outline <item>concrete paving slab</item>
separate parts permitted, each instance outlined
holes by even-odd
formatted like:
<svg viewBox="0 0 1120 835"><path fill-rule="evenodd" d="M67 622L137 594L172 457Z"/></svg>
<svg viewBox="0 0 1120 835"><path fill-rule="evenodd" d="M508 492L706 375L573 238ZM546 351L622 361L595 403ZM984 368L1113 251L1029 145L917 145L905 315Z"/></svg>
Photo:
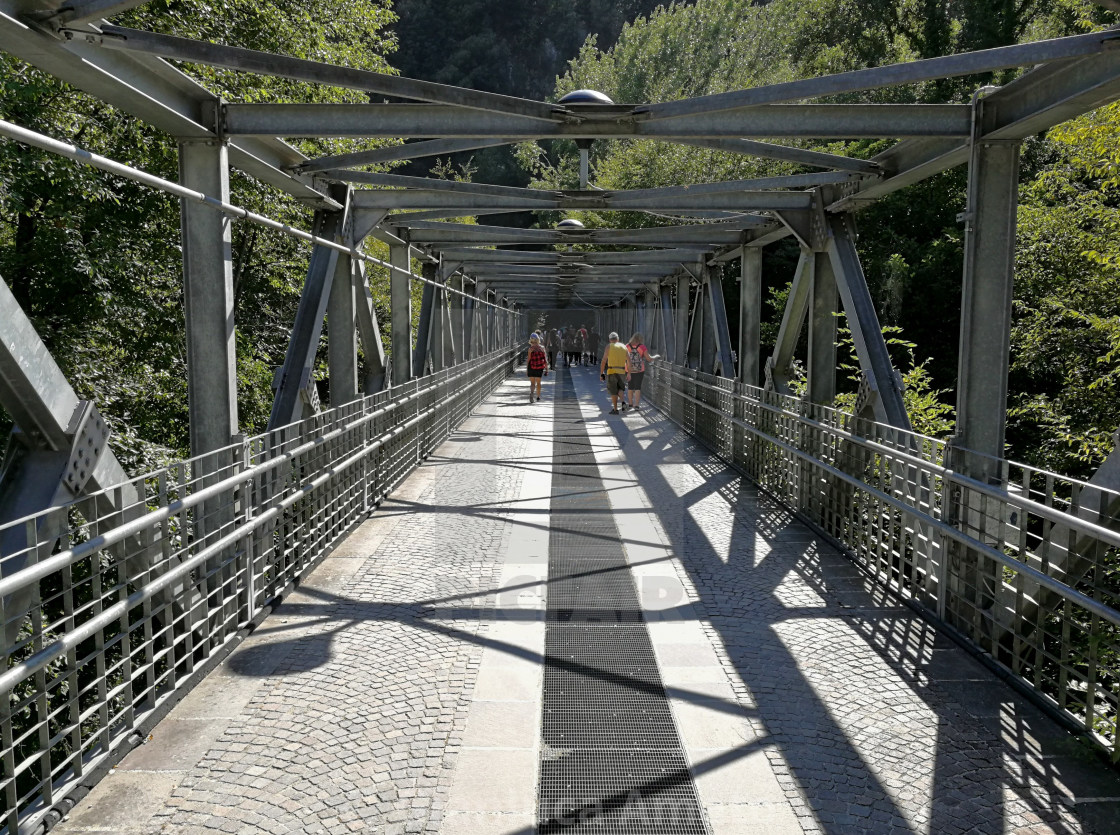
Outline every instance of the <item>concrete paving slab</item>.
<svg viewBox="0 0 1120 835"><path fill-rule="evenodd" d="M473 812L449 812L445 818L441 830L441 835L536 835L536 823L534 815Z"/></svg>
<svg viewBox="0 0 1120 835"><path fill-rule="evenodd" d="M750 804L742 803L711 803L707 809L713 835L801 835L803 828L787 802L783 799L773 803Z"/></svg>
<svg viewBox="0 0 1120 835"><path fill-rule="evenodd" d="M152 832L151 819L153 811L159 809L165 800L184 778L185 772L156 773L132 771L126 772L115 770L99 783L95 790L73 809L67 821L53 830L61 835L109 829L124 832Z"/></svg>
<svg viewBox="0 0 1120 835"><path fill-rule="evenodd" d="M540 730L541 714L538 699L518 702L508 701L491 702L479 700L476 692L468 716L466 730L463 736L463 745L469 748L514 748L535 750Z"/></svg>
<svg viewBox="0 0 1120 835"><path fill-rule="evenodd" d="M205 718L186 719L168 718L158 724L145 742L132 750L117 767L116 772L139 771L181 771L192 767L204 757L225 729L226 723L215 722Z"/></svg>
<svg viewBox="0 0 1120 835"><path fill-rule="evenodd" d="M456 780L450 791L447 812L503 812L534 816L536 808L537 766L537 752L533 750L502 750L463 748L456 766Z"/></svg>

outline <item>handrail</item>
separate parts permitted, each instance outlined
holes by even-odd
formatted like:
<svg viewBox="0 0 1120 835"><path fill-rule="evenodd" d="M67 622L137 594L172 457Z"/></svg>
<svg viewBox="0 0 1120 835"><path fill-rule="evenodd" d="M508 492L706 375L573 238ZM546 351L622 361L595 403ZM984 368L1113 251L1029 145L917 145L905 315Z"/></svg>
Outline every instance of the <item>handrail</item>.
<svg viewBox="0 0 1120 835"><path fill-rule="evenodd" d="M1120 627L1120 612L1101 603L1023 562L1000 551L962 532L941 520L924 514L906 502L876 488L857 478L834 467L738 418L721 412L721 417L784 450L810 463L833 477L851 484L902 511L922 517L923 522L930 525L940 533L1032 579L1040 585L1072 599L1084 608ZM682 391L673 389L678 395L707 409L715 411L711 406Z"/></svg>
<svg viewBox="0 0 1120 835"><path fill-rule="evenodd" d="M1120 548L1120 532L1104 527L1072 514L1067 514L1048 505L1034 501L1027 496L1009 493L952 469L868 438L771 405L760 399L751 402L768 411L797 419L804 423L866 446L874 451L883 453L916 466L926 467L955 483L965 485L971 490L999 500L1008 501L1051 521L1078 530ZM744 396L731 392L727 392L704 381L694 380L695 384L736 397ZM876 423L880 426L927 440L937 440L919 434ZM1086 489L1098 490L1120 497L1116 492L1081 481ZM706 408L713 408L708 404L689 398ZM685 379L673 368L670 373ZM673 389L683 396L689 397L685 392ZM742 421L728 417L742 426Z"/></svg>

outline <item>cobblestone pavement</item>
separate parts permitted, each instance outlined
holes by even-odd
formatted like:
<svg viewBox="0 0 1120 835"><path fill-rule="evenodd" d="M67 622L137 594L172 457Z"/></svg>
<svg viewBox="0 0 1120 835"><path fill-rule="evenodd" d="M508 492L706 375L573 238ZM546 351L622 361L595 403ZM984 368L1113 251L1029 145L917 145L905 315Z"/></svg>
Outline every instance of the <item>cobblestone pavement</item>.
<svg viewBox="0 0 1120 835"><path fill-rule="evenodd" d="M511 656L505 648L520 627L519 595L540 597L532 565L515 566L537 513L522 484L540 492L542 449L552 429L551 403L527 404L524 379L508 382L222 664L55 831L61 835L248 833L485 833L532 832L530 815L508 811L530 806L535 774L528 774L504 805L454 804L456 791L494 792L492 763L521 761L500 753L510 734L527 739L539 713L522 667L539 672L539 649ZM681 588L680 623L651 623L651 633L667 635L679 678L669 685L690 709L675 716L685 738L698 737L698 750L714 750L710 718L696 719L702 707L754 731L732 737L727 745L764 753L761 770L755 779L720 779L718 765L691 760L715 835L770 835L793 828L812 833L1120 833L1120 782L1116 774L959 648L867 580L852 564L654 411L608 417L593 369L574 372L608 492L613 494L622 537L642 514L679 561L677 570L659 558L642 567L638 544L627 548L634 571L674 571ZM715 651L708 672L696 666L706 635ZM478 673L490 658L504 658L485 687ZM628 507L636 482L646 498ZM774 785L769 801L760 800L764 780ZM703 643L678 643L689 629ZM471 704L476 684L488 694ZM667 619L672 603L657 601Z"/></svg>
<svg viewBox="0 0 1120 835"><path fill-rule="evenodd" d="M503 385L394 495L326 561L355 568L347 581L302 584L226 663L232 669L211 677L184 701L205 699L211 707L225 697L220 682L259 675L254 694L232 717L196 765L185 772L161 809L137 806L131 777L158 780L167 763L132 763L148 746L140 746L94 792L119 790L99 803L94 795L78 806L61 832L260 833L438 833L483 648L478 636L489 626L484 612L494 606L494 586L511 527L503 512L517 495L523 472L519 460L537 418L552 411L542 402L536 412L524 400L524 380ZM136 804L133 820L106 825L105 815L130 804ZM458 513L459 508L485 502L484 512ZM172 732L161 723L155 737Z"/></svg>
<svg viewBox="0 0 1120 835"><path fill-rule="evenodd" d="M639 413L607 418L631 472L643 488L696 596L694 607L752 718L780 783L805 832L850 833L1120 833L1120 776L965 652L865 578L854 565L653 409ZM603 400L592 380L583 381L585 396Z"/></svg>

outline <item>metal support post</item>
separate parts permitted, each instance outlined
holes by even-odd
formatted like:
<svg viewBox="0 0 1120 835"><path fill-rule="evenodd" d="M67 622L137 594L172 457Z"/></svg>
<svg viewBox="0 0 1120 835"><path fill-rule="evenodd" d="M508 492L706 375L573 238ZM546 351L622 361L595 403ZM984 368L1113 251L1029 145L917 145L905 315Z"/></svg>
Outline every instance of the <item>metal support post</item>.
<svg viewBox="0 0 1120 835"><path fill-rule="evenodd" d="M320 410L313 372L324 320L340 256L339 251L316 244L312 252L306 277L284 362L276 382L276 392L268 428L273 430L302 419ZM344 227L345 219L343 212L317 211L313 227L317 235L330 239L340 239Z"/></svg>
<svg viewBox="0 0 1120 835"><path fill-rule="evenodd" d="M837 329L838 293L836 283L828 256L824 253L813 253L814 265L810 296L810 325L808 339L808 379L807 394L810 401L814 403L830 405L836 397Z"/></svg>
<svg viewBox="0 0 1120 835"><path fill-rule="evenodd" d="M789 382L792 375L792 364L809 303L810 290L815 259L811 251L803 247L790 288L775 344L774 354L767 361L765 386L783 394L790 394Z"/></svg>
<svg viewBox="0 0 1120 835"><path fill-rule="evenodd" d="M339 254L329 294L327 309L328 337L328 366L331 406L336 407L355 400L359 398L358 376L355 286L352 277L357 265L350 256Z"/></svg>
<svg viewBox="0 0 1120 835"><path fill-rule="evenodd" d="M664 357L670 362L674 362L677 356L675 332L673 318L672 298L668 288L664 286L658 286L658 303L659 309L658 314L661 318L661 327L662 343L659 348Z"/></svg>
<svg viewBox="0 0 1120 835"><path fill-rule="evenodd" d="M970 156L967 209L965 213L964 268L957 393L957 430L953 446L1002 459L1004 452L1016 224L1019 147L1017 142L973 142ZM979 458L974 461L958 461L954 465L976 478L995 481L1000 475L989 461Z"/></svg>
<svg viewBox="0 0 1120 835"><path fill-rule="evenodd" d="M719 267L707 269L706 293L711 325L709 329L713 340L713 373L726 377L734 377L734 362L732 358L731 338Z"/></svg>
<svg viewBox="0 0 1120 835"><path fill-rule="evenodd" d="M695 298L692 305L688 339L688 355L687 364L689 368L696 370L702 367L703 348L704 306L704 284L699 284L696 289Z"/></svg>
<svg viewBox="0 0 1120 835"><path fill-rule="evenodd" d="M855 246L851 216L834 217L827 221L827 252L864 378L876 393L873 402L875 420L906 430L911 428L903 397L901 377L893 367Z"/></svg>
<svg viewBox="0 0 1120 835"><path fill-rule="evenodd" d="M433 312L437 310L437 287L431 283L425 283L422 288L421 306L417 328L417 338L412 357L412 371L417 378L428 373L429 359L433 352L433 323L438 321ZM426 262L422 267L422 276L430 282L436 280L437 270L436 265Z"/></svg>
<svg viewBox="0 0 1120 835"><path fill-rule="evenodd" d="M690 276L684 272L677 280L675 299L675 329L674 342L675 352L672 360L679 365L687 365L688 357L690 330L689 302L690 290Z"/></svg>
<svg viewBox="0 0 1120 835"><path fill-rule="evenodd" d="M236 356L231 233L231 218L195 202L182 199L181 204L181 226L187 347L187 380L191 455L195 456L228 446L237 430ZM228 202L229 198L228 148L216 140L179 142L180 184Z"/></svg>
<svg viewBox="0 0 1120 835"><path fill-rule="evenodd" d="M450 326L448 333L450 344L450 364L456 365L466 360L469 354L465 331L466 299L462 294L465 283L462 275L452 276L450 280L452 291L459 291L450 293L449 302Z"/></svg>
<svg viewBox="0 0 1120 835"><path fill-rule="evenodd" d="M753 386L759 385L761 357L760 350L760 331L762 300L762 247L743 247L741 252L739 341L739 359L738 377L739 381Z"/></svg>
<svg viewBox="0 0 1120 835"><path fill-rule="evenodd" d="M396 386L406 383L413 378L412 355L411 309L411 282L407 274L392 270L390 278L391 328L391 365L392 385ZM400 246L390 246L390 261L391 265L407 272L411 270L410 246L406 245Z"/></svg>
<svg viewBox="0 0 1120 835"><path fill-rule="evenodd" d="M706 269L701 287L701 295L697 296L697 323L700 329L700 353L699 370L707 374L715 374L717 361L717 342L715 318L712 311L711 299L713 283Z"/></svg>
<svg viewBox="0 0 1120 835"><path fill-rule="evenodd" d="M356 300L356 317L365 360L366 372L363 384L363 393L367 395L379 392L386 386L386 357L374 303L368 284L363 262L356 262L352 271L352 278Z"/></svg>

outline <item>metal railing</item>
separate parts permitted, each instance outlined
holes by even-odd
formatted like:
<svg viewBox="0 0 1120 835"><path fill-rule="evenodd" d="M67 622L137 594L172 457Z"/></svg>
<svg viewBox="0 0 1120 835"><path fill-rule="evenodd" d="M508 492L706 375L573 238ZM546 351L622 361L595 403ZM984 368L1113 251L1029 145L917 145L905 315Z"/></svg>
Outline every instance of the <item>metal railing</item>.
<svg viewBox="0 0 1120 835"><path fill-rule="evenodd" d="M198 677L196 670L261 615L457 427L510 372L512 351L505 349L142 477L112 490L114 512L97 517L94 508L108 505L94 496L10 524L27 526L29 547L0 561L0 617L6 638L6 663L0 676L0 806L6 833L31 831L93 772L115 760L146 720L155 720L161 707ZM138 495L140 500L122 507L125 495ZM9 573L4 564L26 567Z"/></svg>
<svg viewBox="0 0 1120 835"><path fill-rule="evenodd" d="M963 452L935 439L855 417L839 410L660 362L647 375L646 391L664 413L838 544L869 573L987 655L988 659L1081 729L1116 761L1120 756L1116 724L1120 691L1120 493L1012 462L988 459L990 470L1000 473L999 484L982 483L952 469Z"/></svg>

